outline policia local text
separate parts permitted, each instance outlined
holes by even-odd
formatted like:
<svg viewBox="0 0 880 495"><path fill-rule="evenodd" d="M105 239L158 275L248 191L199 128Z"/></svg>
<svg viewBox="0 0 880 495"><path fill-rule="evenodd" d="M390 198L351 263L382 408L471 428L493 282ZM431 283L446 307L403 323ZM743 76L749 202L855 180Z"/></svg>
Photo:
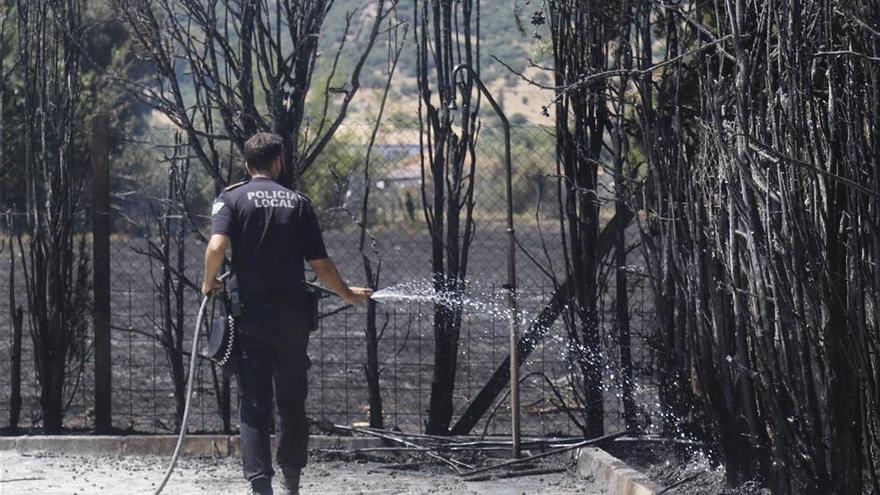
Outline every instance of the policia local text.
<svg viewBox="0 0 880 495"><path fill-rule="evenodd" d="M291 191L271 190L261 190L247 193L247 199L252 200L255 207L260 208L273 207L292 208L296 208L298 204L299 198L296 193Z"/></svg>

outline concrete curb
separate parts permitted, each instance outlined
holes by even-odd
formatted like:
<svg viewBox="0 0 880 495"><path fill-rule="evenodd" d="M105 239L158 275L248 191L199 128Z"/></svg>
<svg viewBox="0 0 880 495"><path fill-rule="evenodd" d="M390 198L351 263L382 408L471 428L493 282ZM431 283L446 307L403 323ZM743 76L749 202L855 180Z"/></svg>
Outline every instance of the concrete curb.
<svg viewBox="0 0 880 495"><path fill-rule="evenodd" d="M177 436L165 435L93 436L86 435L72 436L68 435L48 436L30 436L0 437L0 451L14 451L23 453L44 452L79 455L100 455L121 456L126 455L149 456L167 456L172 454L177 441ZM208 455L216 457L239 456L240 452L238 435L188 435L184 444L184 455ZM361 448L382 447L382 440L377 438L312 435L309 444L310 449L335 450L348 450Z"/></svg>
<svg viewBox="0 0 880 495"><path fill-rule="evenodd" d="M644 475L632 468L624 462L605 451L594 447L584 447L575 451L574 456L577 471L579 475L592 477L597 485L608 493L616 495L656 495L663 491L663 487L658 486ZM666 495L677 495L676 490L669 490L662 493Z"/></svg>

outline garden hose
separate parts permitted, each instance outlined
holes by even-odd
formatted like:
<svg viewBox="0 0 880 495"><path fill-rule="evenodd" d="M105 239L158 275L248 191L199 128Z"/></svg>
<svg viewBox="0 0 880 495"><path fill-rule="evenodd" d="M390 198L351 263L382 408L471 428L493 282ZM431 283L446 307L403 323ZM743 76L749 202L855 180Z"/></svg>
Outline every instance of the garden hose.
<svg viewBox="0 0 880 495"><path fill-rule="evenodd" d="M159 495L166 485L172 474L185 440L187 428L186 428L191 406L194 378L196 372L200 332L206 308L213 295L209 295L204 297L198 312L193 337L188 380L187 382L185 408L180 426L180 430L176 446L163 480L152 495Z"/></svg>
<svg viewBox="0 0 880 495"><path fill-rule="evenodd" d="M200 336L205 313L208 304L215 295L210 294L204 297L199 309L193 334L188 380L187 381L185 406L177 442L170 462L162 481L153 493L153 495L160 495L170 478L173 472L182 449L186 436L186 428L191 408L191 403L194 379L197 367ZM315 289L331 294L333 293L319 286L313 284L309 284ZM229 275L229 271L218 279L223 280Z"/></svg>

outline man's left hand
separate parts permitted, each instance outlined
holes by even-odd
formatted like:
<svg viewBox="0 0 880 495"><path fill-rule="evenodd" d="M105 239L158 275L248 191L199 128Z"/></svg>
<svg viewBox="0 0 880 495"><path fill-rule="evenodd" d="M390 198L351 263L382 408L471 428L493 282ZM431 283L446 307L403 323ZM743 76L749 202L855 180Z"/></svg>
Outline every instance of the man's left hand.
<svg viewBox="0 0 880 495"><path fill-rule="evenodd" d="M203 295L207 296L212 295L216 295L224 290L224 282L218 279L214 278L214 279L204 281L202 287L202 291Z"/></svg>

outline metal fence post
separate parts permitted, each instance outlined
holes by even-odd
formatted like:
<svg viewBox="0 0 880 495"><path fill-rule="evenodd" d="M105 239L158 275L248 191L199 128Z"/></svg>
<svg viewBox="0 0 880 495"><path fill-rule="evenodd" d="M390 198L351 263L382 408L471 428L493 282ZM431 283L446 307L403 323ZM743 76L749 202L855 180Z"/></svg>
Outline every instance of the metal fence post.
<svg viewBox="0 0 880 495"><path fill-rule="evenodd" d="M109 119L104 115L97 115L92 121L92 137L91 150L93 181L92 225L93 247L93 317L95 372L95 433L108 433L112 428L111 403L111 351L110 328L110 221L109 217L110 197L109 168Z"/></svg>

